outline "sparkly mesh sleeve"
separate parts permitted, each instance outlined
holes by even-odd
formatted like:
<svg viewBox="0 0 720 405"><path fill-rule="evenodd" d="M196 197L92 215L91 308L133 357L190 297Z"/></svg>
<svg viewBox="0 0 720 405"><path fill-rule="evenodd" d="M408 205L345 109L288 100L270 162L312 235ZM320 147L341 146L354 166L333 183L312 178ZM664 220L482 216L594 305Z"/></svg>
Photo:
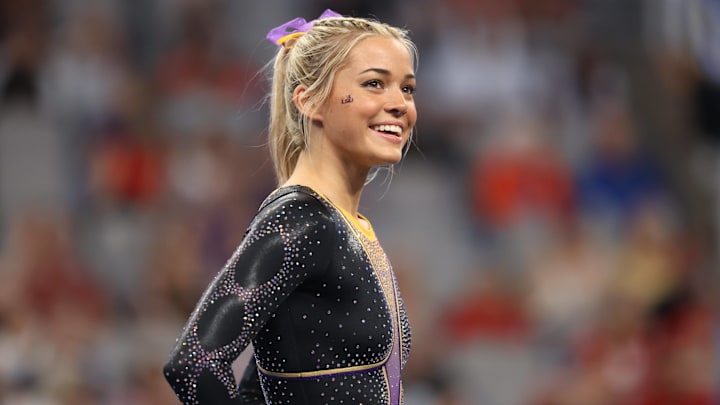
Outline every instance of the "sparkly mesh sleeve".
<svg viewBox="0 0 720 405"><path fill-rule="evenodd" d="M280 196L264 205L253 220L237 250L205 291L186 324L164 368L165 377L181 401L186 404L245 404L264 403L254 370L248 368L239 386L230 366L257 334L272 314L294 290L308 278L326 271L330 259L334 225L331 216L323 205L313 197L303 193L294 192Z"/></svg>

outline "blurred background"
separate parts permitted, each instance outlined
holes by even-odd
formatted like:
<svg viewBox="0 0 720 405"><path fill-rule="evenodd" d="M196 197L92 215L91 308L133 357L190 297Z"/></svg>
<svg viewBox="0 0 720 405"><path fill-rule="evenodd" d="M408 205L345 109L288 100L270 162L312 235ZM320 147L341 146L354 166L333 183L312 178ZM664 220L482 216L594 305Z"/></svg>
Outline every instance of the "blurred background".
<svg viewBox="0 0 720 405"><path fill-rule="evenodd" d="M381 174L365 192L360 210L371 219L394 265L414 329L413 352L405 373L408 405L703 405L720 403L718 282L720 211L720 0L265 0L261 2L218 0L5 0L0 3L0 404L176 404L160 369L203 288L231 255L258 205L276 185L266 147L268 71L262 71L276 49L263 38L269 29L298 16L312 20L328 7L347 15L374 18L409 29L420 50L416 145L390 178Z"/></svg>

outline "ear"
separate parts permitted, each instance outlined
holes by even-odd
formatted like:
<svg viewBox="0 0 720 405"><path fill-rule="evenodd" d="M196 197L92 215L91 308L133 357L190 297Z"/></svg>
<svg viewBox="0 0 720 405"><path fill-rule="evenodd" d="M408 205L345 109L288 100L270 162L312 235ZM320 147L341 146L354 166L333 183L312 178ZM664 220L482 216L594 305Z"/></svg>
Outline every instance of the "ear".
<svg viewBox="0 0 720 405"><path fill-rule="evenodd" d="M314 104L309 101L311 95L308 91L306 86L302 85L298 85L293 92L293 102L296 107L301 114L307 117L312 121L322 121L322 117L319 110Z"/></svg>

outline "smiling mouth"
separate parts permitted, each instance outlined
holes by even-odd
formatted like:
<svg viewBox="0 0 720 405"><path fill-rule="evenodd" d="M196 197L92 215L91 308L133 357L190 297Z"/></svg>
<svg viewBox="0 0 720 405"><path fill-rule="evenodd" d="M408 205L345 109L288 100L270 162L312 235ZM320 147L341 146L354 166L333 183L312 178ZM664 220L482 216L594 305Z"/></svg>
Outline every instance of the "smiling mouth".
<svg viewBox="0 0 720 405"><path fill-rule="evenodd" d="M376 131L386 134L400 137L402 133L402 129L400 126L396 125L378 125L374 126L369 127Z"/></svg>

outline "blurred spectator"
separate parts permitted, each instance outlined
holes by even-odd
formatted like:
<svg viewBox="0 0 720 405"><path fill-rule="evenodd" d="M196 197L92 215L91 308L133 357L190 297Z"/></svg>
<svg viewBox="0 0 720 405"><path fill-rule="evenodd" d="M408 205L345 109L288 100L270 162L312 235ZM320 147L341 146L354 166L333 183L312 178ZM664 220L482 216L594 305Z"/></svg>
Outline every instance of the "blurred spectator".
<svg viewBox="0 0 720 405"><path fill-rule="evenodd" d="M121 119L113 119L101 130L92 144L89 157L89 186L93 199L100 205L109 204L140 206L151 205L157 202L160 194L165 186L165 178L162 150L156 143L151 140L141 138L142 134L133 133Z"/></svg>
<svg viewBox="0 0 720 405"><path fill-rule="evenodd" d="M528 260L549 247L559 228L574 215L575 206L572 173L569 166L551 143L546 125L537 118L519 116L499 122L500 129L494 134L490 134L481 150L473 158L473 163L469 173L470 214L475 220L483 243L489 247L485 253L493 261L502 261L509 271L522 272L528 269Z"/></svg>
<svg viewBox="0 0 720 405"><path fill-rule="evenodd" d="M86 367L91 358L91 345L108 319L108 304L100 287L77 254L67 223L64 218L29 212L14 223L12 245L17 251L12 270L6 276L15 278L14 285L17 289L13 295L14 302L6 302L8 334L4 336L17 350L12 356L8 356L3 379L10 382L9 398L23 394L27 388L40 393L46 393L60 400L81 403L93 403L98 399L90 396L90 369Z"/></svg>
<svg viewBox="0 0 720 405"><path fill-rule="evenodd" d="M577 198L580 214L612 235L617 236L617 232L623 232L625 223L647 204L670 204L668 197L669 190L663 173L655 158L639 146L638 130L637 125L628 105L621 100L600 102L593 111L593 153L579 170L577 177Z"/></svg>
<svg viewBox="0 0 720 405"><path fill-rule="evenodd" d="M112 8L97 3L89 7L70 6L71 13L67 13L67 19L61 21L48 53L48 58L45 68L45 88L47 101L59 118L70 121L61 121L65 125L70 125L73 130L84 129L84 125L93 124L115 109L114 101L117 94L122 94L122 89L131 75L128 57L126 53L125 34Z"/></svg>
<svg viewBox="0 0 720 405"><path fill-rule="evenodd" d="M451 345L456 345L471 342L477 339L518 340L526 339L530 331L528 319L522 297L516 289L510 287L511 279L499 271L489 271L482 274L468 290L459 295L442 316L445 331L448 335Z"/></svg>
<svg viewBox="0 0 720 405"><path fill-rule="evenodd" d="M542 123L535 119L515 117L498 125L505 127L487 143L489 143L479 155L475 157L471 185L473 211L483 224L495 229L512 228L535 218L560 223L564 218L573 214L574 205L571 172L550 143Z"/></svg>
<svg viewBox="0 0 720 405"><path fill-rule="evenodd" d="M705 405L717 404L717 394L716 377L718 373L718 365L713 356L716 351L713 335L714 321L711 313L693 297L694 291L682 287L665 299L662 305L658 305L655 314L654 339L656 343L656 360L640 398L636 403L640 405L650 405L675 403Z"/></svg>
<svg viewBox="0 0 720 405"><path fill-rule="evenodd" d="M673 227L672 218L668 217L669 213L659 207L648 205L636 208L632 218L628 218L629 222L625 240L623 245L618 252L618 258L615 270L611 277L609 288L611 293L635 302L640 306L646 308L651 308L661 302L677 288L681 270L677 267L679 263L676 248L676 231Z"/></svg>
<svg viewBox="0 0 720 405"><path fill-rule="evenodd" d="M241 120L236 113L241 109L255 107L262 96L259 73L259 64L249 59L243 59L233 53L228 38L222 35L222 10L219 2L187 2L181 7L182 15L179 40L161 55L155 68L154 77L164 102L159 114L173 136L192 136L207 130L220 129L228 133L260 129L257 116L262 114L244 114Z"/></svg>
<svg viewBox="0 0 720 405"><path fill-rule="evenodd" d="M43 107L40 79L45 41L41 31L22 26L6 34L5 61L0 61L0 165L0 229L31 207L41 211L65 208L68 202L68 193L64 186L69 180L67 169L67 158L64 154L61 135Z"/></svg>
<svg viewBox="0 0 720 405"><path fill-rule="evenodd" d="M528 273L528 307L532 317L536 342L547 367L555 367L567 360L568 343L596 321L606 298L609 280L612 276L615 263L615 253L612 247L593 239L593 235L577 221L570 221L564 226L559 228L557 236L545 250L534 259Z"/></svg>
<svg viewBox="0 0 720 405"><path fill-rule="evenodd" d="M431 23L434 28L432 46L423 53L420 71L425 83L419 94L427 93L429 97L426 103L419 95L418 100L426 120L425 126L431 137L423 140L428 147L426 153L434 155L452 164L455 159L470 159L466 152L472 152L482 128L491 127L497 114L504 116L505 111L514 111L534 102L544 73L543 66L531 66L528 62L531 56L527 46L524 27L521 23L519 9L516 1L492 2L449 1L436 3Z"/></svg>
<svg viewBox="0 0 720 405"><path fill-rule="evenodd" d="M537 403L542 404L565 405L585 403L592 404L624 404L636 397L647 380L651 364L652 348L648 333L645 313L633 301L620 298L613 298L604 304L602 317L573 342L573 355L576 359L572 366L567 368L567 372L560 375L555 386L541 397Z"/></svg>

